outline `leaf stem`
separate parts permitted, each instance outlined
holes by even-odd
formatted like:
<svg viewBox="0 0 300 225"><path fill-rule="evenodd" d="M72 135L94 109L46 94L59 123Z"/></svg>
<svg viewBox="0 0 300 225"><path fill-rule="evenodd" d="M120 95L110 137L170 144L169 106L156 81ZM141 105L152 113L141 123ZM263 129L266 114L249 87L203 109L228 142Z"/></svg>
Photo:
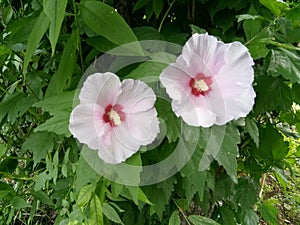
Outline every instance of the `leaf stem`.
<svg viewBox="0 0 300 225"><path fill-rule="evenodd" d="M162 27L164 22L166 18L169 13L169 12L176 0L173 0L170 4L167 10L162 19L158 29L158 32L161 32Z"/></svg>
<svg viewBox="0 0 300 225"><path fill-rule="evenodd" d="M192 225L191 224L188 219L187 217L180 206L179 206L174 198L172 198L172 199L180 212L182 214L188 225Z"/></svg>

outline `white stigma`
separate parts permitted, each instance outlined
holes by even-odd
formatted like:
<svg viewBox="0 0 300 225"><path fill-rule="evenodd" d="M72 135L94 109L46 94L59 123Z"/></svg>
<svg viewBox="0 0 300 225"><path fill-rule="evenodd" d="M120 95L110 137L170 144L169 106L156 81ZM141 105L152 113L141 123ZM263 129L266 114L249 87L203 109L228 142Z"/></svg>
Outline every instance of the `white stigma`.
<svg viewBox="0 0 300 225"><path fill-rule="evenodd" d="M119 126L121 123L121 119L119 114L115 111L111 109L109 113L108 114L109 119L112 121L113 121L114 125Z"/></svg>
<svg viewBox="0 0 300 225"><path fill-rule="evenodd" d="M204 92L209 90L209 87L203 79L199 79L201 80L195 80L194 87L195 88L201 91L205 91Z"/></svg>

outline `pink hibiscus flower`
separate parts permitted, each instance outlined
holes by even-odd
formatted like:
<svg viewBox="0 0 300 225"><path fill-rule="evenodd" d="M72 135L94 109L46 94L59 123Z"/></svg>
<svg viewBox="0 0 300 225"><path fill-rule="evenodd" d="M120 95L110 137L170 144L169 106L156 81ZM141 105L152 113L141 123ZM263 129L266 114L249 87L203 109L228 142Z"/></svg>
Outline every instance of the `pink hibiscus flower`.
<svg viewBox="0 0 300 225"><path fill-rule="evenodd" d="M209 127L215 124L222 125L234 119L247 116L254 104L255 93L253 89L252 84L254 77L254 72L252 67L254 63L249 53L247 48L238 42L226 44L207 34L194 34L186 43L183 48L182 54L177 58L176 63L170 64L162 73L160 79L172 101L172 106L173 110L177 116L181 116L186 123L193 126Z"/></svg>
<svg viewBox="0 0 300 225"><path fill-rule="evenodd" d="M108 163L115 164L124 161L138 151L141 145L146 145L153 142L159 131L159 122L157 118L157 113L154 105L156 97L152 89L142 82L130 79L126 79L121 83L120 79L114 74L108 72L103 74L97 73L89 76L84 83L79 96L80 102L73 110L70 117L70 123L69 128L74 137L78 139L81 143L87 144L90 149L98 150L99 157Z"/></svg>

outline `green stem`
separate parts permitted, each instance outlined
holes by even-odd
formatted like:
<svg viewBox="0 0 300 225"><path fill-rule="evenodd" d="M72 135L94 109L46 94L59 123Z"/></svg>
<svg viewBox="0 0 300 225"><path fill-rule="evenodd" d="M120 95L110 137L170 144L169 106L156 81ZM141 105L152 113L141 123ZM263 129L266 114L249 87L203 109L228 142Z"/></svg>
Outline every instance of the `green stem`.
<svg viewBox="0 0 300 225"><path fill-rule="evenodd" d="M4 175L5 177L6 178L18 180L33 180L36 178L32 177L27 177L17 176L14 174L9 173L5 172L1 172L0 170L0 174Z"/></svg>
<svg viewBox="0 0 300 225"><path fill-rule="evenodd" d="M164 22L166 18L169 13L169 12L176 0L173 0L170 4L165 14L164 13L164 17L162 19L158 29L158 32L161 32L162 27Z"/></svg>
<svg viewBox="0 0 300 225"><path fill-rule="evenodd" d="M173 198L172 198L174 202L181 214L182 214L188 225L192 225L191 224L188 219L187 217L181 208L177 203L175 199Z"/></svg>

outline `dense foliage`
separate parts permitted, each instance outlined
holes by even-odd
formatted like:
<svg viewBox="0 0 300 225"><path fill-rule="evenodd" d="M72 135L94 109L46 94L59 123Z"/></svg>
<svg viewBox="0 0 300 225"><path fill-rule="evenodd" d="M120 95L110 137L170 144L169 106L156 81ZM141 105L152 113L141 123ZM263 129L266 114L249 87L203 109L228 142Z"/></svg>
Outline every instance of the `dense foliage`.
<svg viewBox="0 0 300 225"><path fill-rule="evenodd" d="M0 0L0 127L0 224L54 224L58 225L87 224L164 225L195 224L255 225L259 223L268 224L299 224L300 204L299 175L300 145L299 141L300 119L300 5L297 1L253 0L218 1L214 0L139 0L135 1L115 0L98 1L85 0ZM166 136L156 148L148 152L142 150L129 159L128 163L138 166L154 164L169 156L180 143L188 148L182 141L194 139L196 148L189 162L171 177L154 184L143 186L133 186L116 183L100 175L101 171L90 167L95 155L78 144L68 129L70 113L73 107L74 93L82 76L96 58L119 45L140 40L159 40L183 45L191 34L207 32L226 42L239 41L248 48L255 62L255 77L254 88L257 95L254 108L248 116L223 126L213 126L209 128L196 128L187 126L172 112L170 102L158 97L155 105L159 116L166 126ZM131 77L138 79L158 77L167 64L155 61L134 62L116 71L120 78ZM161 54L162 49L157 48L149 56L172 62L175 58L171 49L166 55ZM199 161L206 157L207 161L199 169ZM137 173L123 175L136 179ZM214 146L208 145L210 139L214 140ZM219 146L219 152L214 152L215 146ZM114 56L118 60L122 60L122 56Z"/></svg>

